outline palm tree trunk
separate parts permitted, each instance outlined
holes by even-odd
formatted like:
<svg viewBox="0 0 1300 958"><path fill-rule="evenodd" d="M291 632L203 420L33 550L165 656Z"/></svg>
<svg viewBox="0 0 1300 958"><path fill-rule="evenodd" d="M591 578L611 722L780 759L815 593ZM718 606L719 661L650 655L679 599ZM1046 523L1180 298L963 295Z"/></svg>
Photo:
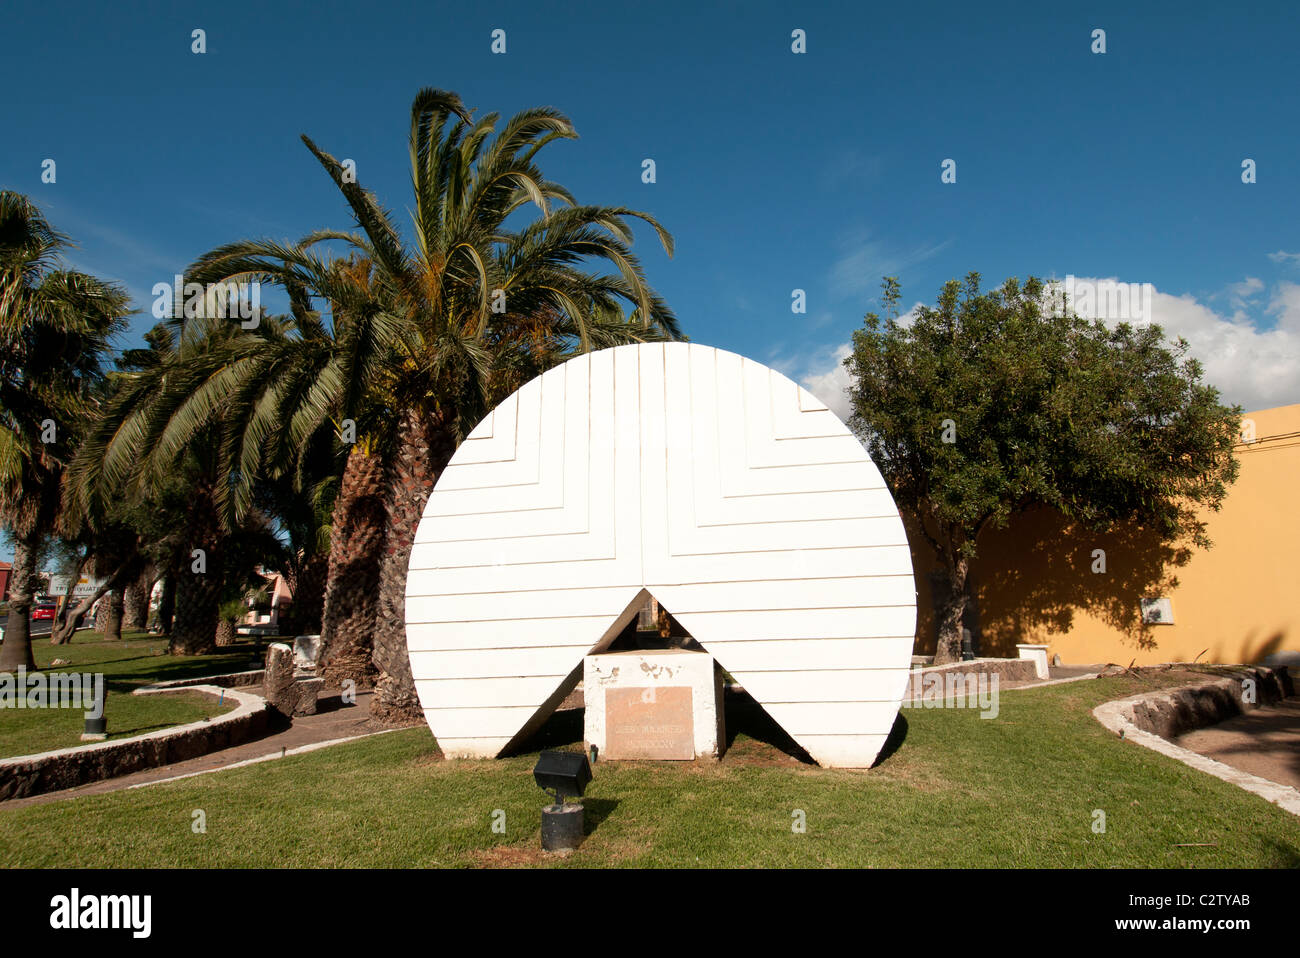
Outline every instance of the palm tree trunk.
<svg viewBox="0 0 1300 958"><path fill-rule="evenodd" d="M124 594L124 607L122 628L128 630L143 630L147 625L150 593L153 582L153 566L148 566L143 572L126 586Z"/></svg>
<svg viewBox="0 0 1300 958"><path fill-rule="evenodd" d="M36 667L31 645L30 614L37 585L36 564L39 547L39 533L21 537L15 536L7 621L4 640L0 647L0 672L15 672L19 667L34 671Z"/></svg>
<svg viewBox="0 0 1300 958"><path fill-rule="evenodd" d="M374 685L375 671L372 661L373 637L377 615L380 572L387 536L387 518L384 504L385 466L381 456L356 447L350 451L331 523L331 543L321 625L321 646L318 658L318 671L328 687L341 687L344 681L352 680L358 688L370 688Z"/></svg>
<svg viewBox="0 0 1300 958"><path fill-rule="evenodd" d="M106 609L102 631L104 640L115 641L120 641L122 637L122 626L124 614L124 591L120 589L113 589L106 598L104 605Z"/></svg>
<svg viewBox="0 0 1300 958"><path fill-rule="evenodd" d="M455 451L455 440L450 431L409 410L404 420L387 496L388 544L380 574L379 607L374 643L374 662L380 673L370 711L373 719L384 724L399 724L423 718L411 671L405 628L405 593L409 559L418 524L437 478Z"/></svg>
<svg viewBox="0 0 1300 958"><path fill-rule="evenodd" d="M191 554L181 568L177 584L176 606L169 651L173 654L191 655L209 652L215 648L222 579L220 547L220 528L211 486L202 482L196 490L193 504L190 510L186 540L192 550L202 550L202 568L194 568L198 559Z"/></svg>
<svg viewBox="0 0 1300 958"><path fill-rule="evenodd" d="M94 611L93 630L102 634L107 631L108 618L111 604L111 589L102 602L99 602Z"/></svg>
<svg viewBox="0 0 1300 958"><path fill-rule="evenodd" d="M232 645L235 641L236 637L236 624L234 620L220 617L217 623L215 635L215 645L218 647L224 647Z"/></svg>

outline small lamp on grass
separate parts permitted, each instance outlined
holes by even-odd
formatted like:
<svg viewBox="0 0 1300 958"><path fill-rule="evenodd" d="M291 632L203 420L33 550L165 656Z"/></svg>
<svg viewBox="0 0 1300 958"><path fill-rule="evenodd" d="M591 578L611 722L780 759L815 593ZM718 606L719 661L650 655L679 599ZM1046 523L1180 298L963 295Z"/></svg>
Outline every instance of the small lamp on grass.
<svg viewBox="0 0 1300 958"><path fill-rule="evenodd" d="M582 804L567 801L567 797L580 798L592 777L589 761L585 754L574 752L542 751L534 771L534 777L539 787L554 794L555 803L542 809L542 848L548 852L576 849L583 838L584 812Z"/></svg>
<svg viewBox="0 0 1300 958"><path fill-rule="evenodd" d="M86 713L84 719L84 730L81 736L81 741L102 741L107 738L106 719L103 699L106 698L106 693L101 692L96 702L94 711L98 713L98 717L91 717L91 713Z"/></svg>

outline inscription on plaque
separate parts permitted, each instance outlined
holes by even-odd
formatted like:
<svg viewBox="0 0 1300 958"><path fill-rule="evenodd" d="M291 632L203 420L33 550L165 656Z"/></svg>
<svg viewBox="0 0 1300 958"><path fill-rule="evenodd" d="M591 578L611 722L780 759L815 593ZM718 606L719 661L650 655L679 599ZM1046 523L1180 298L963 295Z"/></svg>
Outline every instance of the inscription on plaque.
<svg viewBox="0 0 1300 958"><path fill-rule="evenodd" d="M606 689L606 749L604 757L611 759L694 760L693 696L690 687L625 687Z"/></svg>

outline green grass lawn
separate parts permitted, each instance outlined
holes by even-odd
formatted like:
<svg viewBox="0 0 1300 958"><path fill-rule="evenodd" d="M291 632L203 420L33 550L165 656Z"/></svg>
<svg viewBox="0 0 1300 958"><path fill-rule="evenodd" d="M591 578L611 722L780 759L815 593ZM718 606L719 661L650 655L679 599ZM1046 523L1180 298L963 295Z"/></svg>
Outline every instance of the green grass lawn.
<svg viewBox="0 0 1300 958"><path fill-rule="evenodd" d="M105 710L110 741L218 715L234 707L229 703L221 705L201 693L169 693L165 695L133 696L131 690L154 682L208 675L259 667L254 645L238 646L229 654L180 657L166 655L167 638L142 632L125 632L121 641L104 642L101 634L88 630L77 633L72 643L53 647L47 638L37 637L32 646L39 668L57 672L104 673L106 694ZM0 708L0 757L10 757L81 745L80 736L84 729L84 709L33 709ZM53 659L64 659L70 664L51 666Z"/></svg>
<svg viewBox="0 0 1300 958"><path fill-rule="evenodd" d="M999 718L983 721L975 711L905 709L906 734L898 748L873 770L825 770L801 764L760 739L739 735L723 762L697 765L598 763L585 800L589 835L581 849L565 857L544 857L538 849L540 807L547 801L530 777L535 753L500 761L442 761L426 728L406 730L305 755L164 785L0 811L0 866L405 867L467 866L866 867L1300 867L1300 821L1262 799L1107 733L1088 713L1099 702L1188 680L1186 675L1111 678L1003 694ZM576 712L553 718L549 744L572 743L582 735ZM1096 809L1106 812L1106 833L1093 833ZM193 830L197 809L205 813L206 833ZM797 809L806 819L806 833L792 830ZM503 811L505 833L492 828Z"/></svg>

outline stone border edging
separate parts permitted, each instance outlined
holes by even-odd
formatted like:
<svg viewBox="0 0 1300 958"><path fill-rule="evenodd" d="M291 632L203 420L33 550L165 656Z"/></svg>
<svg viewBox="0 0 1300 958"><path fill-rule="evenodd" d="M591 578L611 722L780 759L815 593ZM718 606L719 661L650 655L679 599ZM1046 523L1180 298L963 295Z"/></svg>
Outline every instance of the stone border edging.
<svg viewBox="0 0 1300 958"><path fill-rule="evenodd" d="M1214 724L1232 715L1221 714L1213 721L1195 725L1190 723L1207 716L1197 714L1193 705L1205 703L1207 695L1217 698L1222 692L1231 697L1233 688L1239 688L1242 678L1254 676L1267 679L1257 684L1260 689L1275 688L1275 681L1284 690L1291 684L1284 670L1256 667L1214 682L1144 693L1103 703L1092 710L1093 716L1106 728L1124 738L1255 794L1295 815L1300 816L1300 791L1243 771L1177 745L1143 726L1176 729L1173 735ZM1239 706L1236 715L1249 710Z"/></svg>
<svg viewBox="0 0 1300 958"><path fill-rule="evenodd" d="M901 705L907 705L922 700L925 692L924 684L926 675L956 672L974 679L981 675L997 675L1000 681L1036 682L1037 672L1033 660L987 657L979 657L974 659L910 669L902 695ZM949 697L945 691L943 700L947 701Z"/></svg>
<svg viewBox="0 0 1300 958"><path fill-rule="evenodd" d="M232 697L237 707L228 713L181 726L158 730L130 738L4 759L0 759L0 801L70 788L192 758L240 743L265 731L269 717L269 706L260 695L209 684L176 686L168 684L137 689L131 694L162 694L175 691L196 691L215 697Z"/></svg>
<svg viewBox="0 0 1300 958"><path fill-rule="evenodd" d="M224 689L243 688L262 685L265 669L255 669L241 672L227 673L203 677L171 680L150 684L136 691L150 691L192 687L201 685L216 686Z"/></svg>

